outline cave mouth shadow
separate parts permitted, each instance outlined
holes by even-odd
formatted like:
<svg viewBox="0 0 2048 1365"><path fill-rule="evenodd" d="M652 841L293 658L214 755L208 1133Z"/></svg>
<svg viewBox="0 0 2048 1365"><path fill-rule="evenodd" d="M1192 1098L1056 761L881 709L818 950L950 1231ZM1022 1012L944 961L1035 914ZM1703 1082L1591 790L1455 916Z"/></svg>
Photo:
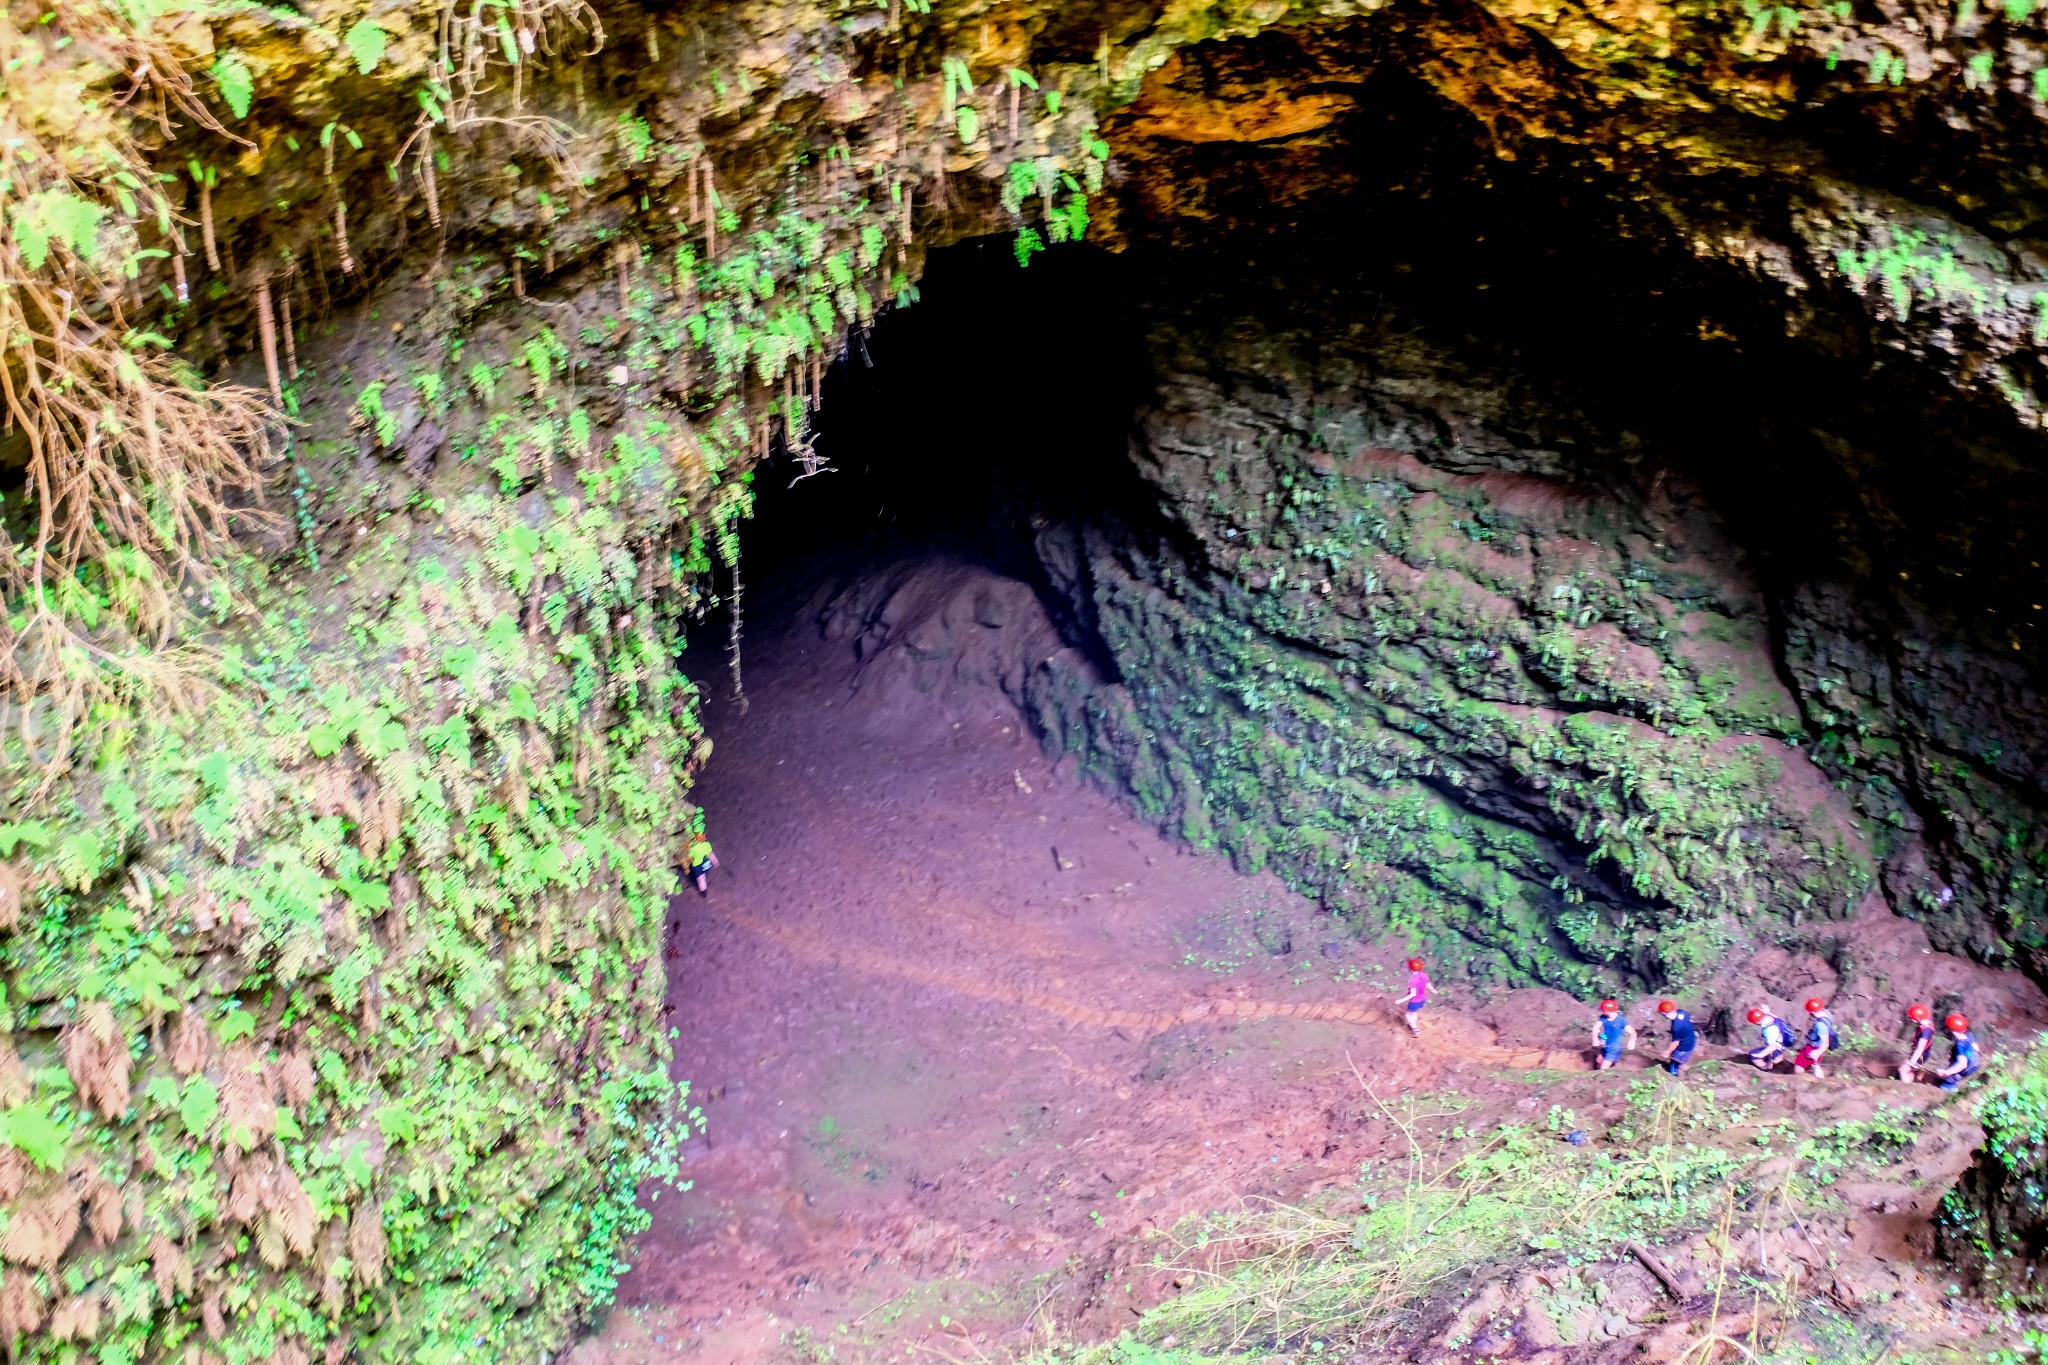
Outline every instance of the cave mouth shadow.
<svg viewBox="0 0 2048 1365"><path fill-rule="evenodd" d="M1133 274L1105 250L1082 244L1051 251L1020 268L1007 238L981 238L932 253L914 306L890 309L871 330L850 335L846 354L825 375L810 442L826 467L809 475L780 434L752 475L756 510L742 530L743 562L758 621L823 572L846 576L868 567L919 555L948 554L1040 586L1043 572L1031 541L1035 527L1100 515L1141 515L1149 497L1130 460L1130 428L1151 381Z"/></svg>
<svg viewBox="0 0 2048 1365"><path fill-rule="evenodd" d="M1159 500L1132 458L1135 422L1155 384L1143 298L1150 279L1126 260L1088 243L1055 248L1020 267L1009 238L991 236L932 251L913 306L894 307L848 338L844 355L825 371L805 451L794 449L780 426L764 458L748 474L756 505L740 529L741 630L737 642L742 677L750 655L772 665L779 641L818 638L828 600L839 633L850 629L846 612L882 612L890 593L883 580L900 583L921 565L960 586L988 574L1025 585L1052 632L1096 682L1120 680L1115 660L1073 592L1052 583L1039 540L1048 530L1106 523L1157 525ZM732 571L718 564L707 614L690 632L685 671L704 686L718 725L746 723L731 709ZM825 465L813 474L802 457L813 452Z"/></svg>

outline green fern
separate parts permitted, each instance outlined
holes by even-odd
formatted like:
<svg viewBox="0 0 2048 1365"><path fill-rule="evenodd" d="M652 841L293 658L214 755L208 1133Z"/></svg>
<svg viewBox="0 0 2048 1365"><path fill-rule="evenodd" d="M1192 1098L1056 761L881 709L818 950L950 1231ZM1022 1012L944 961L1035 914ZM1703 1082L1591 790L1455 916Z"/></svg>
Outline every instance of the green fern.
<svg viewBox="0 0 2048 1365"><path fill-rule="evenodd" d="M222 98L237 120L246 117L253 103L254 79L245 59L235 49L227 49L218 56L212 66L211 73Z"/></svg>
<svg viewBox="0 0 2048 1365"><path fill-rule="evenodd" d="M359 73L365 75L375 70L384 57L386 49L386 33L373 19L365 17L350 28L344 37L344 44L354 60Z"/></svg>

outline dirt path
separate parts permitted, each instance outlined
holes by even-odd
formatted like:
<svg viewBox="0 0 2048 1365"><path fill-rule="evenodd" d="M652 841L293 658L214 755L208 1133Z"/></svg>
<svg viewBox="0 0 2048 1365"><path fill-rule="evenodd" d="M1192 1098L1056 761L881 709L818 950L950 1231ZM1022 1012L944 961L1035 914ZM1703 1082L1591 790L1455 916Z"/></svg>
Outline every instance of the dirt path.
<svg viewBox="0 0 2048 1365"><path fill-rule="evenodd" d="M899 978L959 995L1043 1012L1069 1024L1119 1030L1147 1039L1183 1025L1206 1021L1289 1018L1385 1027L1399 1022L1398 1008L1376 1003L1223 998L1200 1001L1180 1008L1145 1012L1102 1008L1059 993L989 982L971 974L908 960L869 948L823 940L720 905L712 912L769 938L807 962ZM1540 1067L1557 1070L1588 1070L1584 1051L1502 1047L1474 1041L1472 1026L1460 1017L1443 1024L1445 1010L1425 1016L1423 1031L1416 1038L1398 1040L1440 1059L1507 1067Z"/></svg>
<svg viewBox="0 0 2048 1365"><path fill-rule="evenodd" d="M1385 1142L1351 1066L1387 1088L1439 1089L1454 1072L1478 1092L1488 1068L1584 1064L1540 1047L1498 1047L1486 1026L1435 1007L1419 1041L1399 1023L1399 949L1368 950L1271 877L1240 877L1224 859L1179 852L1070 772L1055 772L992 687L925 693L853 668L849 650L803 631L750 648L748 715L713 706L717 751L703 788L722 862L710 900L679 896L672 916L671 993L680 1059L710 1122L690 1154L691 1191L663 1195L605 1330L574 1353L576 1362L761 1360L815 1339L879 1359L915 1341L1112 1321L1160 1295L1149 1235L1248 1194L1290 1197L1354 1174Z"/></svg>
<svg viewBox="0 0 2048 1365"><path fill-rule="evenodd" d="M668 968L679 1063L710 1123L687 1155L691 1190L662 1194L607 1322L567 1358L576 1365L902 1359L910 1351L1005 1357L1044 1332L1108 1336L1173 1288L1154 1260L1181 1219L1251 1198L1295 1199L1403 1150L1361 1080L1383 1097L1426 1091L1486 1122L1539 1115L1553 1102L1611 1120L1643 1060L1620 1073L1586 1074L1584 1008L1553 991L1517 991L1482 1008L1453 984L1432 1007L1419 1040L1400 1021L1403 945L1361 943L1270 876L1242 877L1224 859L1177 850L1072 773L1051 766L957 638L910 622L887 651L801 627L748 646L749 709L711 705L717 749L701 791L723 865L706 900L689 891L673 903ZM1707 1083L1751 1090L1769 1107L1819 1100L1739 1066ZM1014 652L1049 647L987 631ZM1931 960L1900 946L1899 972Z"/></svg>

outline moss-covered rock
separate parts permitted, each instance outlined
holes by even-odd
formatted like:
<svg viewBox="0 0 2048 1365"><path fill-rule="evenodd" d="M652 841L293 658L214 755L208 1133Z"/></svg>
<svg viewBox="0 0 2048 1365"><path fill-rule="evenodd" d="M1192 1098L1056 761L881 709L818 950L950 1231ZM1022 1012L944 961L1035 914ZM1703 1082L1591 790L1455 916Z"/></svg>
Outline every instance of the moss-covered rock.
<svg viewBox="0 0 2048 1365"><path fill-rule="evenodd" d="M1870 888L1876 867L1854 810L1801 751L1803 721L1773 666L1763 604L1710 511L1669 479L1653 501L1635 505L1497 467L1516 438L1469 411L1447 441L1445 406L1476 397L1418 355L1397 369L1358 340L1269 332L1243 320L1228 329L1161 328L1157 361L1167 380L1144 422L1140 460L1167 520L1151 533L1090 527L1045 557L1115 662L1121 683L1099 694L1046 685L1033 698L1046 731L1134 792L1142 808L1199 842L1223 846L1248 870L1275 864L1331 904L1467 954L1493 977L1590 988L1617 975L1699 979L1722 962L1726 921L1846 917Z"/></svg>

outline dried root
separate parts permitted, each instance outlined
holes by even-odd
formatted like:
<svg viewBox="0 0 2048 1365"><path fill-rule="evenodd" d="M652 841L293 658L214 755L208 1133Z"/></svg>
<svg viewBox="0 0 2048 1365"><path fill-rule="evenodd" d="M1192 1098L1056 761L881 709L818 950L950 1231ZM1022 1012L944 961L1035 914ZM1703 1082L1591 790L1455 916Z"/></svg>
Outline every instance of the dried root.
<svg viewBox="0 0 2048 1365"><path fill-rule="evenodd" d="M54 0L41 21L56 20L96 65L127 85L56 131L36 121L27 104L0 102L0 219L72 224L41 234L11 233L0 239L0 402L28 451L19 514L0 528L0 594L7 608L0 630L0 688L13 721L51 773L63 762L75 729L94 702L121 699L153 710L192 704L200 695L194 653L169 645L186 612L183 594L206 583L236 527L262 515L251 507L261 483L267 412L259 393L225 386L209 390L124 317L123 300L133 297L138 223L156 217L171 257L165 270L189 296L177 211L127 136L137 110L171 136L172 114L237 143L196 94L180 48L139 13L94 0ZM212 172L194 166L207 261L217 271L224 252L213 231ZM0 51L27 42L11 13L0 12Z"/></svg>

